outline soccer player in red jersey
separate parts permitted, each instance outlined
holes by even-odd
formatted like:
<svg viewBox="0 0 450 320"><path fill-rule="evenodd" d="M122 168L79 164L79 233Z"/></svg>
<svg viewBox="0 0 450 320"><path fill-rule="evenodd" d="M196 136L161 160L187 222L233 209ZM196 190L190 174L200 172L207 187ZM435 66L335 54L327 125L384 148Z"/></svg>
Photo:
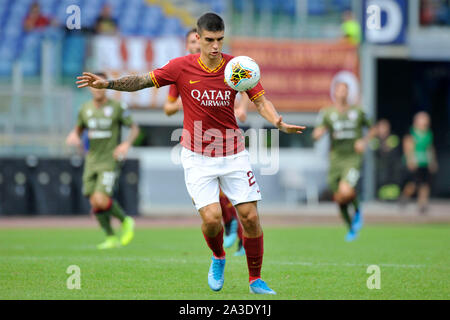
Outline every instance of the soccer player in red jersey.
<svg viewBox="0 0 450 320"><path fill-rule="evenodd" d="M224 243L224 247L228 248L233 245L237 238L239 238L238 250L236 251L235 256L241 256L245 255L245 251L243 247L242 231L242 227L238 220L235 208L225 194L221 190L220 195L220 202L223 221L225 229ZM164 110L167 116L171 116L182 110L182 104L176 84L170 85L167 101L164 106ZM191 54L195 54L200 53L200 45L197 36L197 29L193 27L186 35L186 50ZM238 103L239 107L236 107L235 114L242 120L246 114L245 100L244 103Z"/></svg>
<svg viewBox="0 0 450 320"><path fill-rule="evenodd" d="M144 75L126 76L116 80L105 80L90 73L85 73L77 78L78 87L105 88L122 91L135 91L155 86L159 87L172 84L176 84L182 100L184 109L184 128L181 140L182 147L181 158L185 173L186 186L202 219L202 231L207 244L213 253L212 260L208 275L208 284L213 291L221 290L224 282L225 252L223 248L223 235L222 214L219 202L219 186L237 209L243 228L243 243L246 253L249 274L250 292L260 294L276 294L261 278L261 270L263 258L263 234L257 208L257 201L261 200L261 194L250 164L250 160L234 115L234 102L237 92L228 87L224 80L224 67L233 57L221 52L224 38L224 23L221 17L213 13L206 13L197 20L198 37L202 53L175 58L162 67ZM285 123L272 104L266 97L261 82L254 88L246 92L262 117L283 132L290 134L301 134L305 127Z"/></svg>

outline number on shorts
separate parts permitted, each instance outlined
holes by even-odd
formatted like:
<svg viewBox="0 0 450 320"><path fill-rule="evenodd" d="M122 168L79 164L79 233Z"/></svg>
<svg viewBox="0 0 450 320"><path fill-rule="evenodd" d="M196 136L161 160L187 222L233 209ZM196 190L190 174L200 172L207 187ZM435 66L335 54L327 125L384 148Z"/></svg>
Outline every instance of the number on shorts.
<svg viewBox="0 0 450 320"><path fill-rule="evenodd" d="M114 185L115 177L115 173L113 172L104 172L103 174L103 178L102 182L105 187L106 187L106 191L109 193L113 191L112 190Z"/></svg>
<svg viewBox="0 0 450 320"><path fill-rule="evenodd" d="M359 170L355 169L356 168L351 168L348 173L347 175L347 179L349 183L353 186L356 186L357 183L359 178L360 178L360 174Z"/></svg>
<svg viewBox="0 0 450 320"><path fill-rule="evenodd" d="M252 171L248 171L250 172L247 172L247 176L249 177L249 185L250 187L254 185L256 183L254 175Z"/></svg>

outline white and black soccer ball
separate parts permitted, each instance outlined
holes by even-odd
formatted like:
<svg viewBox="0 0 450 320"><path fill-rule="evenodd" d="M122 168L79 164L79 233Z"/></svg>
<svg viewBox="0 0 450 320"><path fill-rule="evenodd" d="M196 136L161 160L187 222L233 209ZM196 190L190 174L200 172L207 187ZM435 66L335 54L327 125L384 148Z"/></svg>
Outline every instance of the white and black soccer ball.
<svg viewBox="0 0 450 320"><path fill-rule="evenodd" d="M245 56L238 56L229 61L225 68L224 74L225 78L225 82L232 88L237 91L246 91L254 88L258 83L260 79L260 70L258 65L255 60L249 57Z"/></svg>

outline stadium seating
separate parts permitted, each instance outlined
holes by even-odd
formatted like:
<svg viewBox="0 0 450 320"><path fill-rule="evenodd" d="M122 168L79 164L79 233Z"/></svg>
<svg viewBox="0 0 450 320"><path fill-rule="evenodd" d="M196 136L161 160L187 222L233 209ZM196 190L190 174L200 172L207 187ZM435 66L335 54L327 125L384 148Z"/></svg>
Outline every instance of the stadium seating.
<svg viewBox="0 0 450 320"><path fill-rule="evenodd" d="M10 215L14 214L33 215L56 214L86 214L90 209L90 205L87 199L82 194L82 178L83 162L82 158L75 156L69 159L51 158L40 158L33 156L23 158L0 158L0 215ZM124 163L119 180L119 187L116 191L115 197L128 214L134 215L138 214L138 197L139 161L130 159Z"/></svg>
<svg viewBox="0 0 450 320"><path fill-rule="evenodd" d="M82 31L92 30L99 15L104 5L107 4L111 6L113 18L117 20L120 33L125 36L142 36L150 38L166 35L184 36L188 28L182 24L179 18L165 15L159 6L149 4L144 0L38 0L42 14L53 19L59 27L59 33L54 27L52 31L26 32L23 27L23 22L34 0L0 0L0 76L11 76L13 63L16 59L20 59L25 76L38 76L40 71L40 45L43 38L60 37L64 29L68 17L67 8L71 5L79 6L82 13L81 18ZM63 55L64 59L63 72L66 76L79 72L85 60L80 60L80 47L84 48L85 44L80 34L73 31L65 40L63 46ZM210 5L217 11L223 11L224 4L223 0L215 0Z"/></svg>
<svg viewBox="0 0 450 320"><path fill-rule="evenodd" d="M67 8L71 5L78 5L82 13L81 18L82 31L92 30L99 15L104 5L108 4L112 10L112 16L117 22L120 33L125 36L139 36L150 38L171 35L183 37L188 29L183 18L173 13L168 14L164 4L170 3L175 7L185 10L192 16L197 16L199 11L211 11L223 14L226 10L227 5L232 5L232 12L240 18L233 17L233 23L237 22L241 27L233 28L234 32L242 35L291 37L296 35L293 29L298 21L297 0L251 0L247 1L235 0L170 0L169 2L140 0L37 0L40 5L42 14L53 19L58 24L61 35L68 17ZM23 30L23 22L31 5L35 0L0 0L0 76L11 76L13 61L18 59L22 62L25 75L30 76L39 76L40 46L40 39L57 36L57 32L45 32L38 35L28 34ZM351 0L308 0L308 15L318 18L310 22L318 23L337 22L340 13L351 8ZM64 52L64 74L72 75L85 62L76 55L69 52ZM63 50L70 50L81 41L78 35L64 41ZM249 19L241 19L247 15L250 9L254 11L254 22ZM261 16L273 16L269 26L264 26L267 20L260 20ZM255 28L251 27L252 23L263 26L259 32L253 34ZM274 34L268 34L266 30L270 30ZM330 12L334 12L334 16L330 17Z"/></svg>
<svg viewBox="0 0 450 320"><path fill-rule="evenodd" d="M62 71L64 76L69 76L73 77L79 74L79 73L83 68L86 50L86 39L79 34L73 34L65 37L63 44L63 57L62 59L64 62L62 66Z"/></svg>
<svg viewBox="0 0 450 320"><path fill-rule="evenodd" d="M31 210L31 203L32 197L30 185L28 177L28 172L29 168L24 159L9 158L0 159L0 174L2 177L0 185L1 196L0 200L0 212L2 215L15 214L30 214Z"/></svg>

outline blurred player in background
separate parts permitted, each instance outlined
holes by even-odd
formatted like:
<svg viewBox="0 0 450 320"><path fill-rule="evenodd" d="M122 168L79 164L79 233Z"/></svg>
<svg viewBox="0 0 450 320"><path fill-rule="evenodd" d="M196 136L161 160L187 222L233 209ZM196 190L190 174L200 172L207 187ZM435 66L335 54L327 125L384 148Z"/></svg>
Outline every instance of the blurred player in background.
<svg viewBox="0 0 450 320"><path fill-rule="evenodd" d="M391 132L391 123L386 119L380 119L375 126L375 136L370 142L370 148L375 151L376 165L377 174L376 181L378 199L383 200L398 200L400 196L401 192L400 184L402 179L401 153L401 139L395 134Z"/></svg>
<svg viewBox="0 0 450 320"><path fill-rule="evenodd" d="M357 19L354 16L353 12L349 10L350 11L345 11L343 14L343 22L341 26L341 28L344 38L354 45L359 45L361 42L362 35L361 26Z"/></svg>
<svg viewBox="0 0 450 320"><path fill-rule="evenodd" d="M334 93L335 102L333 106L322 109L320 112L317 125L313 132L313 139L318 140L328 132L331 138L330 165L328 178L328 182L334 195L334 200L339 206L341 214L349 229L346 239L348 241L352 241L356 239L363 224L363 218L357 194L357 186L360 179L360 172L362 164L362 159L365 149L373 134L373 130L363 138L363 128L371 125L361 108L349 105L348 100L349 88L347 83L343 82L336 82ZM349 215L349 205L353 205L354 211L353 220Z"/></svg>
<svg viewBox="0 0 450 320"><path fill-rule="evenodd" d="M234 256L241 256L245 255L245 249L243 248L242 235L242 227L238 220L235 208L230 201L222 191L220 191L220 202L225 230L224 243L224 248L230 248L235 242L238 237L239 239L238 248ZM168 98L164 106L164 110L167 116L172 116L182 109L182 104L176 84L171 84L169 90ZM193 28L186 34L186 50L191 54L195 54L200 53L200 45L197 36L197 29ZM238 115L245 123L247 107L243 106L239 107L239 111L243 111ZM236 103L235 112L238 107L239 103Z"/></svg>
<svg viewBox="0 0 450 320"><path fill-rule="evenodd" d="M184 127L181 143L184 148L181 153L182 162L185 172L186 187L202 219L201 229L207 244L213 253L208 276L208 284L213 291L220 291L224 285L225 252L223 246L223 235L222 214L219 201L219 186L237 209L243 228L243 245L245 249L249 274L249 288L251 293L262 294L276 294L261 278L261 272L263 257L263 233L257 208L257 201L261 200L261 193L250 164L249 155L245 148L242 134L237 124L234 109L234 102L237 92L225 84L224 73L225 66L233 57L222 52L225 26L222 18L213 13L206 13L199 18L197 24L197 35L201 48L201 54L189 55L171 60L164 66L142 76L129 76L107 81L91 73L85 73L77 78L78 87L106 88L122 91L135 91L155 86L159 87L176 83L183 102L184 118ZM271 102L266 99L263 87L260 83L246 93L255 104L260 115L278 129L289 134L301 134L305 127L285 124Z"/></svg>
<svg viewBox="0 0 450 320"><path fill-rule="evenodd" d="M413 126L410 131L410 134L405 137L403 142L404 148L404 152L407 168L409 172L407 182L402 193L401 204L405 204L414 194L417 189L418 199L418 206L420 213L425 214L428 208L431 180L431 175L437 172L438 168L436 153L433 144L433 134L430 128L430 118L427 112L420 112L414 116Z"/></svg>
<svg viewBox="0 0 450 320"><path fill-rule="evenodd" d="M170 116L175 114L182 109L182 104L176 84L172 84L169 88L168 98L164 106L164 110L167 116ZM186 36L186 49L189 54L195 54L200 53L200 45L197 39L197 28L192 28L194 29L189 30Z"/></svg>
<svg viewBox="0 0 450 320"><path fill-rule="evenodd" d="M100 225L106 234L106 240L98 245L98 249L108 249L126 245L131 241L134 235L134 220L125 214L120 205L112 198L116 181L119 176L119 164L126 156L130 147L138 135L139 129L137 125L133 123L129 112L125 105L106 97L106 90L102 89L90 88L93 99L83 104L79 112L77 123L66 139L68 145L80 147L83 131L87 130L89 142L89 149L86 158L83 176L83 194L89 198L92 209ZM116 236L111 225L111 217L116 217L122 223L121 238ZM122 125L132 128L126 141L119 144L121 133ZM101 72L95 75L101 79L106 79L106 75Z"/></svg>

